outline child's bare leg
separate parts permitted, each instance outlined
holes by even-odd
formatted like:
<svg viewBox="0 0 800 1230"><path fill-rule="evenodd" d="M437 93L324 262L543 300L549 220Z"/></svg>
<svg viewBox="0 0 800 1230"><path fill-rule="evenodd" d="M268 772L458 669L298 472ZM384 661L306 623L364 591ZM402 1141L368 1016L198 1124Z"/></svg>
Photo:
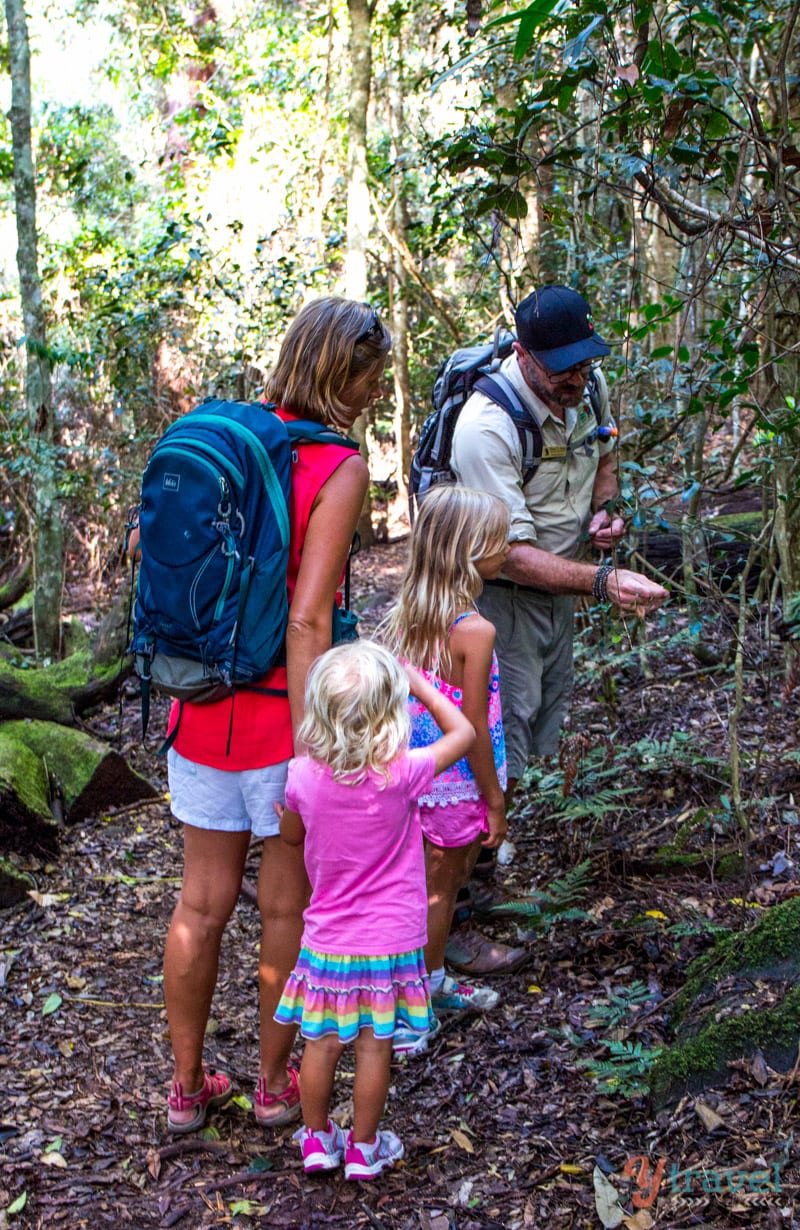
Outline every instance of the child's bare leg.
<svg viewBox="0 0 800 1230"><path fill-rule="evenodd" d="M362 1028L355 1042L355 1076L353 1094L354 1109L353 1140L363 1143L370 1143L374 1140L385 1106L390 1080L390 1067L392 1052L392 1038L377 1039L371 1029Z"/></svg>
<svg viewBox="0 0 800 1230"><path fill-rule="evenodd" d="M482 833L477 836L473 842L467 849L467 853L464 879L459 887L460 888L467 884L471 876L478 859L482 847L482 843L486 834ZM496 853L492 850L491 853Z"/></svg>
<svg viewBox="0 0 800 1230"><path fill-rule="evenodd" d="M335 1034L312 1040L306 1040L299 1076L303 1121L306 1127L314 1131L326 1131L329 1119L329 1111L337 1063L344 1048Z"/></svg>
<svg viewBox="0 0 800 1230"><path fill-rule="evenodd" d="M426 967L429 972L441 969L444 964L445 949L452 923L453 913L458 891L466 881L477 857L481 839L479 836L471 845L456 847L440 847L425 840L426 877L428 896L428 941L424 951Z"/></svg>

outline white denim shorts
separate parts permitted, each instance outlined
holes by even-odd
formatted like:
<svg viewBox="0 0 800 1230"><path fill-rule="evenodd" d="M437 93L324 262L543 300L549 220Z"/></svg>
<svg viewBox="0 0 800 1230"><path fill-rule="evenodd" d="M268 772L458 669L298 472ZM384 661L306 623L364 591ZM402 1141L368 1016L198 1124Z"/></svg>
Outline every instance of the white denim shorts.
<svg viewBox="0 0 800 1230"><path fill-rule="evenodd" d="M232 771L222 770L203 765L183 757L172 748L168 751L168 775L172 814L181 822L201 829L228 832L251 832L254 837L278 836L280 822L273 805L284 802L288 760L253 770Z"/></svg>

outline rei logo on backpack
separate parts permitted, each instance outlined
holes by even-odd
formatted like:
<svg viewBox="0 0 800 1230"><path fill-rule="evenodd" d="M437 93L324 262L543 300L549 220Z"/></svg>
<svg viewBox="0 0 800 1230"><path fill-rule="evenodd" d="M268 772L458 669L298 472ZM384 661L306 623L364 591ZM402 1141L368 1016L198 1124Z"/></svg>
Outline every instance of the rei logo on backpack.
<svg viewBox="0 0 800 1230"><path fill-rule="evenodd" d="M282 659L288 614L287 573L290 535L289 502L293 445L299 441L330 443L356 448L354 442L317 423L302 421L285 423L265 405L210 399L172 424L157 442L144 473L138 514L141 554L130 647L141 682L143 736L147 728L151 686L183 701L201 702L218 699L237 687L254 683Z"/></svg>
<svg viewBox="0 0 800 1230"><path fill-rule="evenodd" d="M523 455L522 480L525 486L533 476L542 458L543 444L541 426L532 411L523 403L514 387L499 369L502 363L512 352L515 335L509 331L498 328L492 343L458 349L448 358L439 370L432 392L433 411L425 420L420 431L418 446L411 461L409 481L409 514L413 525L415 508L431 488L442 483L454 484L457 480L450 463L454 430L461 410L473 391L479 391L506 411L511 418L518 432ZM616 434L616 427L601 423L608 402L604 383L590 372L585 393L598 424L591 437L608 438ZM589 445L590 438L586 437L579 443Z"/></svg>

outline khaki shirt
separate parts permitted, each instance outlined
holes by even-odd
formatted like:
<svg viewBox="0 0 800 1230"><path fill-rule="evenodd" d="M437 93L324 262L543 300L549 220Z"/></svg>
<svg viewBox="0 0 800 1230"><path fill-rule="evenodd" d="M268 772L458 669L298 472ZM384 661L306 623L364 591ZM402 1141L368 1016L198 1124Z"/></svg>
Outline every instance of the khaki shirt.
<svg viewBox="0 0 800 1230"><path fill-rule="evenodd" d="M501 364L501 370L541 424L543 444L543 456L529 484L522 486L523 453L518 432L507 412L480 392L473 393L462 409L454 431L451 466L462 484L499 495L508 504L511 514L510 542L525 541L559 556L574 559L581 554L591 516L591 502L599 457L613 450L615 441L593 441L584 445L579 442L594 431L596 423L592 409L585 405L566 410L564 423L554 416L525 382L514 353ZM606 385L601 374L601 399L604 403L602 422L611 423ZM549 448L562 452L560 456L547 458Z"/></svg>

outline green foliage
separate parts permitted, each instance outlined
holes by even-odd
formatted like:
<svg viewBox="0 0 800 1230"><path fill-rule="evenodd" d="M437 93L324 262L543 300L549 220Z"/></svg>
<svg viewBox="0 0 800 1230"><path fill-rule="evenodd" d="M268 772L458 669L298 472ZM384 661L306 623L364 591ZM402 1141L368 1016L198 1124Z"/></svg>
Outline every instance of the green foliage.
<svg viewBox="0 0 800 1230"><path fill-rule="evenodd" d="M579 903L584 899L591 883L592 876L590 860L585 860L575 866L562 877L551 881L546 890L529 894L519 900L495 907L488 911L505 915L509 914L523 918L535 929L546 933L555 921L582 921L589 917L588 913L579 907Z"/></svg>
<svg viewBox="0 0 800 1230"><path fill-rule="evenodd" d="M639 1042L609 1040L606 1044L608 1051L608 1059L578 1059L577 1066L584 1069L597 1085L599 1092L606 1094L617 1094L628 1099L646 1096L649 1091L649 1073L664 1048L648 1048Z"/></svg>
<svg viewBox="0 0 800 1230"><path fill-rule="evenodd" d="M628 986L610 990L606 999L594 1001L592 1006L591 1015L585 1019L584 1024L590 1029L614 1029L626 1023L631 1017L633 1013L653 998L653 991L639 979Z"/></svg>
<svg viewBox="0 0 800 1230"><path fill-rule="evenodd" d="M133 208L144 196L144 187L137 179L135 166L122 149L120 126L108 105L92 106L77 104L66 106L51 104L43 108L37 152L37 167L40 191L69 204L77 216L102 233L114 232L119 213Z"/></svg>

